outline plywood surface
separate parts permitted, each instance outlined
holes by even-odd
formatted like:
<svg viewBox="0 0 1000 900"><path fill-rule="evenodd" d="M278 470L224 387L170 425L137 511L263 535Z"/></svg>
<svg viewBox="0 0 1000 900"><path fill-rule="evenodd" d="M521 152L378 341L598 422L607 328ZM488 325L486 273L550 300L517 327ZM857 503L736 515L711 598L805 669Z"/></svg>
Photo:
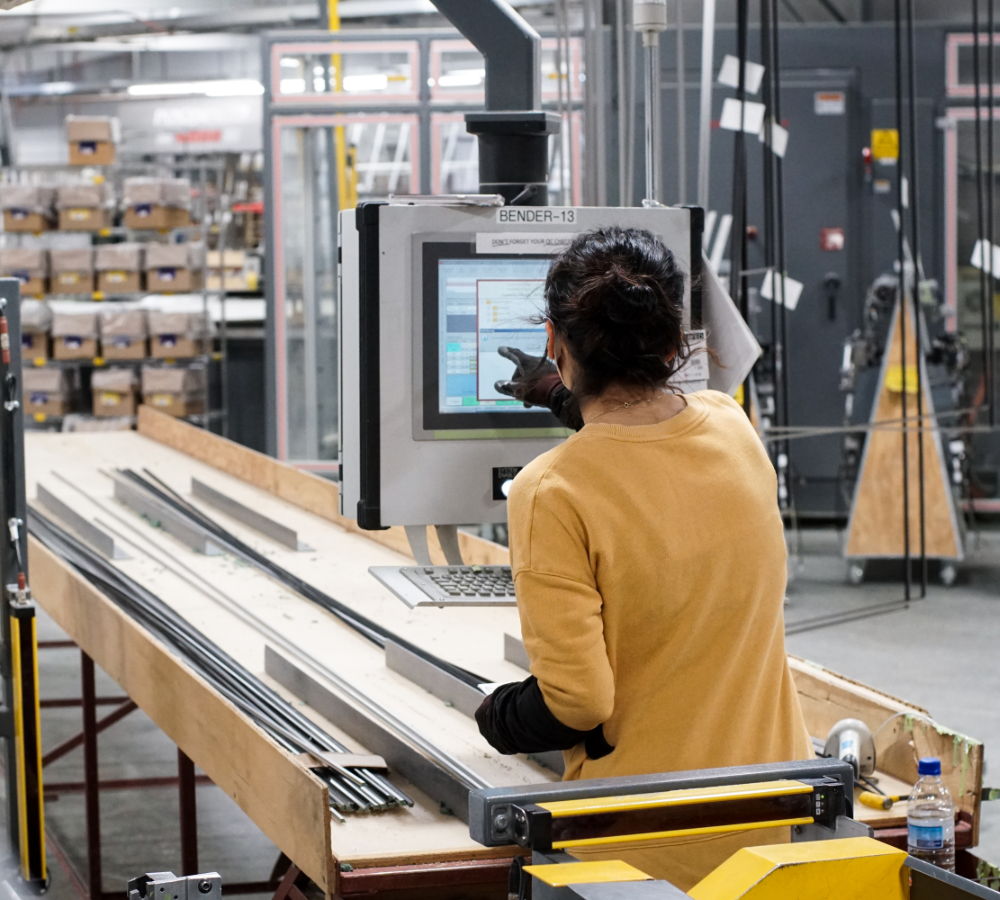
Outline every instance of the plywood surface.
<svg viewBox="0 0 1000 900"><path fill-rule="evenodd" d="M306 511L143 436L128 431L96 435L34 433L28 436L28 495L33 499L38 481L90 519L136 536L131 559L119 562L121 569L156 593L215 642L258 675L263 673L264 637L226 607L226 597L355 685L436 742L492 785L532 784L554 778L550 772L524 759L496 756L480 737L473 721L384 667L382 651L324 611L230 556L207 557L194 553L112 500L112 481L101 472L123 465L145 466L187 497L192 476L295 528L313 551L304 553L288 550L219 513L211 512L238 536L324 591L442 657L477 672L490 682L523 679L524 672L502 659L503 633L519 629L514 609L408 609L368 574L368 565L406 565L408 558L359 534L332 526L328 519ZM371 862L422 861L499 855L472 842L463 823L438 811L437 804L400 781L399 786L419 799L417 808L375 816L353 817L347 825L331 823L332 846L336 859L356 865ZM316 714L305 710L351 749L366 750ZM189 570L181 577L142 551L150 549ZM54 471L86 489L89 500L56 477ZM131 670L121 684L130 691ZM41 595L38 601L48 610L50 600ZM190 579L203 586L193 590Z"/></svg>
<svg viewBox="0 0 1000 900"><path fill-rule="evenodd" d="M901 366L903 343L898 306L892 322L880 377L876 407L871 422L897 423L868 433L851 511L845 555L850 558L903 557L908 543L904 534L903 489L909 492L909 552L916 557L921 551L920 449L922 445L924 457L925 552L930 558L959 559L963 556L954 501L942 453L941 437L936 427L918 428L912 422L906 431L907 464L904 478L902 423L904 394L887 386L889 368ZM934 408L926 368L917 346L912 312L908 304L905 308L908 367L913 367L918 359L923 373L923 410L929 424L933 422ZM917 416L917 397L906 395L908 417Z"/></svg>

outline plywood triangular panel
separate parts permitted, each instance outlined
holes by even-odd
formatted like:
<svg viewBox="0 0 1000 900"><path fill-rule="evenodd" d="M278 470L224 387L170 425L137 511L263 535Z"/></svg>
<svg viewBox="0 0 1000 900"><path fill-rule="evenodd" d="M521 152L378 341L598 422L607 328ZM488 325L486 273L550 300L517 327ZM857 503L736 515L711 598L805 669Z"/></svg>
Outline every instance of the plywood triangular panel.
<svg viewBox="0 0 1000 900"><path fill-rule="evenodd" d="M918 362L924 387L923 410L927 427L920 429L914 420L907 427L909 508L909 551L914 557L920 554L920 502L919 447L923 443L924 465L925 548L928 558L961 559L963 554L957 514L944 459L924 358L918 350L917 333L910 304L896 304L890 327L871 424L894 422L868 434L851 510L845 554L848 558L905 557L903 501L904 484L902 415L904 396L899 378L903 355L903 343L900 316L901 307L905 310L906 357L908 369ZM908 415L915 419L917 412L915 394L906 397ZM904 373L903 384L910 380Z"/></svg>

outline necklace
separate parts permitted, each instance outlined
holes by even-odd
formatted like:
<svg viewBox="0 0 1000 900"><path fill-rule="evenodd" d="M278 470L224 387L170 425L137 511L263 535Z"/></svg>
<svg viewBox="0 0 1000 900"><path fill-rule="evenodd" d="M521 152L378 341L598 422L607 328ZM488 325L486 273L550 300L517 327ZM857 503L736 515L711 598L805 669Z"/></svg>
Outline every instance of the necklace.
<svg viewBox="0 0 1000 900"><path fill-rule="evenodd" d="M630 400L608 409L591 418L589 421L593 422L600 418L622 409L629 409L645 403L651 402L656 397L649 397L637 400Z"/></svg>

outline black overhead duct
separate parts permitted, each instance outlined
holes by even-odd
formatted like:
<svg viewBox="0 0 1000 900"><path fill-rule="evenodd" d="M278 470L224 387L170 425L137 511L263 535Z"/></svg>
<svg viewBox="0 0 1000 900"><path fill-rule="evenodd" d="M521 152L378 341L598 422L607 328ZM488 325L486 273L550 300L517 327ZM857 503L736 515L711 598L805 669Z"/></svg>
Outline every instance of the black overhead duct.
<svg viewBox="0 0 1000 900"><path fill-rule="evenodd" d="M499 193L511 205L546 205L548 201L548 136L559 131L559 116L541 109L540 36L503 0L433 0L434 6L483 54L485 61L485 111L466 114L467 131L478 137L480 184L482 193Z"/></svg>

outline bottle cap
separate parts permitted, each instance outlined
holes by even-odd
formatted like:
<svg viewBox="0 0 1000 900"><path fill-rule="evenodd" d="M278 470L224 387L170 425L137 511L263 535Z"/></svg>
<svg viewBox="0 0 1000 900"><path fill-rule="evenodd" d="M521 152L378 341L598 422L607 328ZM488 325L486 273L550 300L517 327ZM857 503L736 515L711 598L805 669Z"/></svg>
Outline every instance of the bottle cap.
<svg viewBox="0 0 1000 900"><path fill-rule="evenodd" d="M935 757L926 757L920 759L918 763L918 775L922 776L927 775L934 775L939 776L941 773L941 764L939 759Z"/></svg>

